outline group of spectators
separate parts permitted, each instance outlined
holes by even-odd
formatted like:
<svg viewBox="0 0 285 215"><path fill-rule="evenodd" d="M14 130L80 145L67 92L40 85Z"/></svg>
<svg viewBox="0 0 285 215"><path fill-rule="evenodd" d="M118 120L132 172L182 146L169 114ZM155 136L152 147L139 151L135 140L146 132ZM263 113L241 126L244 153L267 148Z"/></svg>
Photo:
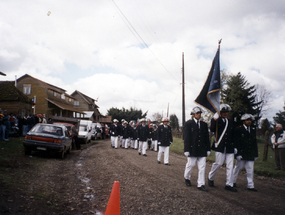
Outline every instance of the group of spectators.
<svg viewBox="0 0 285 215"><path fill-rule="evenodd" d="M26 134L35 124L40 123L52 123L52 121L50 118L47 122L45 115L39 114L34 114L30 113L23 116L23 118L21 114L8 113L8 111L6 110L2 110L0 107L0 140L5 141L9 141L9 136L13 136L17 137L21 136L25 136Z"/></svg>

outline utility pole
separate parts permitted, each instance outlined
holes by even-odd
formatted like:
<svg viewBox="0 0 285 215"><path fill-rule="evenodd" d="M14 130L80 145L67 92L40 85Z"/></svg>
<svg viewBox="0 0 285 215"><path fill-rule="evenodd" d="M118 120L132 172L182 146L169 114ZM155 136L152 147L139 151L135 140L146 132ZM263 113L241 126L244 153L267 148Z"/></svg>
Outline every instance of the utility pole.
<svg viewBox="0 0 285 215"><path fill-rule="evenodd" d="M184 86L185 88L184 77L184 52L182 52L182 126L184 129L185 119L185 91Z"/></svg>

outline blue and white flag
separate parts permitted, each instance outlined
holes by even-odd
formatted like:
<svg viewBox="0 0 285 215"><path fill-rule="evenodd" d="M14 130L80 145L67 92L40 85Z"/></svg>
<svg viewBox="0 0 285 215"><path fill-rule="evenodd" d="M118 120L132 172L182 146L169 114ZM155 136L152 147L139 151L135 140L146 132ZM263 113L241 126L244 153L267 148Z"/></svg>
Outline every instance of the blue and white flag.
<svg viewBox="0 0 285 215"><path fill-rule="evenodd" d="M195 100L196 103L202 106L214 114L214 113L218 112L219 114L220 106L220 93L221 89L220 80L220 65L219 58L220 44L212 63L212 66L208 75L208 77L200 93L196 99Z"/></svg>

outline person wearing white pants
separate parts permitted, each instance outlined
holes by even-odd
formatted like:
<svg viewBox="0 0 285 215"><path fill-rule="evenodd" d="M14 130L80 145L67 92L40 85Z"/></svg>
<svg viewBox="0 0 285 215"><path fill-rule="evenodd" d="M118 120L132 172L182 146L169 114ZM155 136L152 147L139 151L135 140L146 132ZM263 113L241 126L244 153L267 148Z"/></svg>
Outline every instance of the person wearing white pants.
<svg viewBox="0 0 285 215"><path fill-rule="evenodd" d="M216 139L212 146L212 150L214 150L216 159L215 160L208 175L208 184L210 187L214 187L214 180L217 173L225 160L226 162L226 181L225 190L236 192L238 191L233 186L233 170L234 152L236 152L236 149L234 145L234 125L232 120L227 119L228 113L231 109L229 105L225 104L220 104L220 113L221 117L220 118L218 112L215 113L213 118L211 121L210 131L215 133Z"/></svg>
<svg viewBox="0 0 285 215"><path fill-rule="evenodd" d="M118 121L119 120L115 119L113 120L114 124L112 125L111 126L109 131L111 136L111 145L112 147L117 149L118 147L118 137L120 134L120 127L118 125Z"/></svg>
<svg viewBox="0 0 285 215"><path fill-rule="evenodd" d="M143 154L143 156L148 156L146 155L147 145L147 140L149 136L149 129L147 125L146 124L146 119L141 119L141 126L140 124L137 128L137 139L139 143L138 152L139 155Z"/></svg>
<svg viewBox="0 0 285 215"><path fill-rule="evenodd" d="M200 121L202 110L200 107L194 107L191 113L195 116L193 119L186 122L184 128L184 153L187 158L187 162L184 173L184 177L186 186L191 186L191 182L190 180L193 167L195 167L197 161L198 171L197 188L202 191L209 191L205 187L205 176L206 158L210 153L210 143L209 138L208 127L206 123L202 121Z"/></svg>
<svg viewBox="0 0 285 215"><path fill-rule="evenodd" d="M157 153L157 145L158 141L157 140L158 136L157 138L157 127L158 127L155 123L153 126L154 129L152 133L152 150L156 151Z"/></svg>
<svg viewBox="0 0 285 215"><path fill-rule="evenodd" d="M161 158L163 152L164 154L164 164L170 166L169 161L169 147L172 143L173 141L171 128L168 124L168 120L169 119L165 118L161 121L163 121L163 125L159 126L158 131L158 138L159 150L157 158L159 165L161 162Z"/></svg>
<svg viewBox="0 0 285 215"><path fill-rule="evenodd" d="M254 186L253 178L254 176L254 162L258 157L258 149L256 137L256 130L251 125L254 118L251 114L244 114L241 118L243 125L236 128L235 131L235 140L237 148L236 161L237 159L236 164L234 168L234 177L233 182L235 187L237 186L236 183L238 175L244 166L247 174L247 189L250 191L255 191L256 193L257 189Z"/></svg>

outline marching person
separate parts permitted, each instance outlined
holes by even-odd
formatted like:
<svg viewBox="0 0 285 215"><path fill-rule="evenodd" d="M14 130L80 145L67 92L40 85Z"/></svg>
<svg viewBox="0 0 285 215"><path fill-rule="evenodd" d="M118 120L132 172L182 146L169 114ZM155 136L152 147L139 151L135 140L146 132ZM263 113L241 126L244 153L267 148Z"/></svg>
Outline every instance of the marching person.
<svg viewBox="0 0 285 215"><path fill-rule="evenodd" d="M187 162L184 174L185 182L187 186L191 186L191 182L190 179L192 170L197 161L198 171L197 188L202 191L209 191L205 187L205 177L206 157L210 155L210 145L208 127L206 123L200 120L201 119L202 109L198 106L193 108L192 112L194 116L193 120L190 120L185 123L184 130L184 153L187 158Z"/></svg>
<svg viewBox="0 0 285 215"><path fill-rule="evenodd" d="M167 118L163 118L162 123L163 121L163 125L159 126L158 131L158 138L159 150L157 159L159 165L161 162L161 158L163 152L164 154L164 164L170 166L169 161L169 147L172 143L173 141L171 128L168 124L168 122L169 122Z"/></svg>
<svg viewBox="0 0 285 215"><path fill-rule="evenodd" d="M126 121L124 121L124 125L122 127L122 141L123 139L122 144L122 148L128 149L129 140L130 134L130 130L128 124L128 122Z"/></svg>
<svg viewBox="0 0 285 215"><path fill-rule="evenodd" d="M156 153L157 151L157 142L158 144L157 130L158 126L155 124L153 124L152 140L152 151L153 149Z"/></svg>
<svg viewBox="0 0 285 215"><path fill-rule="evenodd" d="M119 124L120 132L118 136L120 143L120 147L122 147L123 143L122 131L124 124L125 119L122 119L121 122L121 124Z"/></svg>
<svg viewBox="0 0 285 215"><path fill-rule="evenodd" d="M211 121L211 125L210 130L216 134L217 140L213 143L212 148L215 152L215 161L212 165L211 169L208 175L208 184L210 187L214 187L214 180L217 173L225 160L226 164L226 184L225 189L234 192L238 192L233 186L233 174L234 152L236 151L234 145L234 129L233 120L227 119L228 113L231 109L229 105L225 104L221 104L220 109L221 118L217 112ZM217 133L216 131L217 128Z"/></svg>
<svg viewBox="0 0 285 215"><path fill-rule="evenodd" d="M118 137L120 134L120 127L118 125L118 121L119 120L115 119L113 120L114 124L112 124L109 131L111 136L111 146L116 149L117 149L118 145Z"/></svg>
<svg viewBox="0 0 285 215"><path fill-rule="evenodd" d="M142 118L144 119L141 119L141 126L140 124L137 128L137 134L138 134L137 138L139 142L138 153L139 155L143 154L143 156L148 156L146 155L147 145L147 141L149 133L149 129L147 125L146 124L146 119Z"/></svg>
<svg viewBox="0 0 285 215"><path fill-rule="evenodd" d="M273 144L275 155L275 160L276 168L273 170L278 170L282 169L282 171L285 171L285 136L282 125L277 123L275 131L271 137L271 143Z"/></svg>
<svg viewBox="0 0 285 215"><path fill-rule="evenodd" d="M235 130L234 137L235 145L237 149L237 152L235 156L236 158L236 164L234 168L234 187L236 187L236 182L239 172L244 166L247 174L247 186L249 191L256 191L258 190L254 188L253 178L254 174L254 161L257 159L258 155L258 149L256 137L256 132L255 128L251 126L252 124L252 120L254 120L254 117L250 114L244 114L241 118L243 125L236 128Z"/></svg>

